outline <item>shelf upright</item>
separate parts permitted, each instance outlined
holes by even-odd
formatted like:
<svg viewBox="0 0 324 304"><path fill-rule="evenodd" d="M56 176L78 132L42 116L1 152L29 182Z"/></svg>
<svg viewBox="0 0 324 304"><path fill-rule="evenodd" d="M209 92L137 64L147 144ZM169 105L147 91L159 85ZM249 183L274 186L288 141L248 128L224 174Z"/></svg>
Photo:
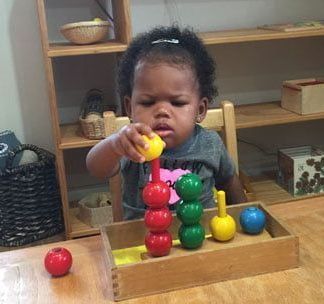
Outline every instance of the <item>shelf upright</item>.
<svg viewBox="0 0 324 304"><path fill-rule="evenodd" d="M75 210L70 208L68 196L68 190L66 174L66 170L64 162L64 150L86 147L94 145L96 141L91 141L84 138L77 139L69 137L65 138L64 130L60 125L56 92L55 77L53 67L53 59L58 57L75 56L108 53L117 53L125 50L131 39L131 25L129 0L111 0L114 21L114 29L115 39L104 43L89 45L73 45L69 43L51 43L48 34L48 27L46 15L46 2L51 0L36 0L38 12L41 38L48 91L52 129L55 147L57 173L59 182L63 210L66 238L69 239L86 235L97 234L99 230L87 226L78 221Z"/></svg>

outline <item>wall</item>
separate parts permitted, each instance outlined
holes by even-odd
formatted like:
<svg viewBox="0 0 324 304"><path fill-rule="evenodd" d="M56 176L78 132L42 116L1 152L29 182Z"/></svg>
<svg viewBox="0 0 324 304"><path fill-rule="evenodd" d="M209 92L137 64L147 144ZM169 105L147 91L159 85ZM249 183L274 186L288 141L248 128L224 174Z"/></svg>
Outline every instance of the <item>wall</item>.
<svg viewBox="0 0 324 304"><path fill-rule="evenodd" d="M23 142L36 144L44 147L53 150L53 142L49 117L49 109L46 88L46 84L40 43L36 5L36 0L0 0L0 34L1 40L0 63L0 130L10 129L14 131L19 139Z"/></svg>
<svg viewBox="0 0 324 304"><path fill-rule="evenodd" d="M0 73L1 98L0 103L0 130L13 129L21 141L35 144L53 150L53 145L44 68L43 64L35 0L0 0L0 34L1 40ZM217 102L225 98L233 100L235 104L276 100L280 99L280 84L284 79L324 75L324 37L317 38L291 39L273 42L269 41L222 45L208 47L218 63L218 85L220 93ZM204 0L200 1L188 0L130 0L132 10L133 30L135 34L158 24L166 25L176 22L182 25L189 25L198 31L256 26L262 24L306 20L324 19L324 0ZM77 119L79 104L87 89L95 85L103 86L109 100L115 100L116 96L112 89L115 84L110 72L115 69L112 55L106 55L105 66L98 63L99 57L84 56L77 58L66 58L57 60L55 67L60 75L57 79L61 121L65 122ZM308 124L284 126L239 132L239 136L264 147L268 148L263 139L266 132L269 148L274 149L273 143L279 144L294 137L295 129L301 130L308 129L307 133L299 131L298 142L308 143L322 141L315 135L323 130L322 121ZM60 10L59 0L47 0L50 6L49 19L51 40L63 40L57 29L60 25L78 18L91 18L95 16L103 16L92 0L69 0L64 11ZM75 165L76 174L81 177L83 169L79 171ZM89 72L94 67L96 72ZM315 134L310 139L309 133ZM84 152L80 152L81 160ZM242 158L246 157L241 153Z"/></svg>

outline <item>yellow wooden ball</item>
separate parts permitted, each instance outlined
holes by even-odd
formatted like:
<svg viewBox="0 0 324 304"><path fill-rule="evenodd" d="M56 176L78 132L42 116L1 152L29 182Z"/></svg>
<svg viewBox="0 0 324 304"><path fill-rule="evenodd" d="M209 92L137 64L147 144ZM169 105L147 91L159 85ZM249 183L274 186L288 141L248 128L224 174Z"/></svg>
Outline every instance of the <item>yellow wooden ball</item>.
<svg viewBox="0 0 324 304"><path fill-rule="evenodd" d="M136 147L139 152L144 156L146 161L150 161L154 159L159 157L162 153L163 149L165 145L164 142L159 135L155 134L153 138L152 139L146 136L147 135L142 135L143 138L145 142L149 144L149 148L146 150L139 146Z"/></svg>
<svg viewBox="0 0 324 304"><path fill-rule="evenodd" d="M227 215L224 217L215 216L210 222L210 228L212 235L216 240L221 241L227 241L233 238L235 234L236 230L236 224L234 220L231 216Z"/></svg>

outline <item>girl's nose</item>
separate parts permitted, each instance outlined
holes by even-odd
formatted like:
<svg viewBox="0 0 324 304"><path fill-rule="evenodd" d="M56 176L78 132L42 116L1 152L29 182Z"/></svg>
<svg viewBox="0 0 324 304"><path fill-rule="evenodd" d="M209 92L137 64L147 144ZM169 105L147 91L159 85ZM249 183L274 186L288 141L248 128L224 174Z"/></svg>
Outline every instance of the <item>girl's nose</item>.
<svg viewBox="0 0 324 304"><path fill-rule="evenodd" d="M156 109L155 110L155 116L158 117L170 117L170 110L167 105L168 104L164 103L159 104L158 102Z"/></svg>

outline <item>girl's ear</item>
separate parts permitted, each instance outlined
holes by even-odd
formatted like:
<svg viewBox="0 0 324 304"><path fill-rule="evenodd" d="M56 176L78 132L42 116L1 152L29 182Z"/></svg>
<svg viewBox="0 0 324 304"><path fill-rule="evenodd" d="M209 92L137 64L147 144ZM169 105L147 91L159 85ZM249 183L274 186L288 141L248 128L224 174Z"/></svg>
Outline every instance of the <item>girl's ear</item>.
<svg viewBox="0 0 324 304"><path fill-rule="evenodd" d="M197 123L201 123L204 119L206 116L207 111L208 107L208 99L205 97L201 99L200 98L198 108L196 121Z"/></svg>
<svg viewBox="0 0 324 304"><path fill-rule="evenodd" d="M124 102L124 106L126 113L129 118L131 118L132 114L131 98L129 96L125 96L123 102Z"/></svg>

